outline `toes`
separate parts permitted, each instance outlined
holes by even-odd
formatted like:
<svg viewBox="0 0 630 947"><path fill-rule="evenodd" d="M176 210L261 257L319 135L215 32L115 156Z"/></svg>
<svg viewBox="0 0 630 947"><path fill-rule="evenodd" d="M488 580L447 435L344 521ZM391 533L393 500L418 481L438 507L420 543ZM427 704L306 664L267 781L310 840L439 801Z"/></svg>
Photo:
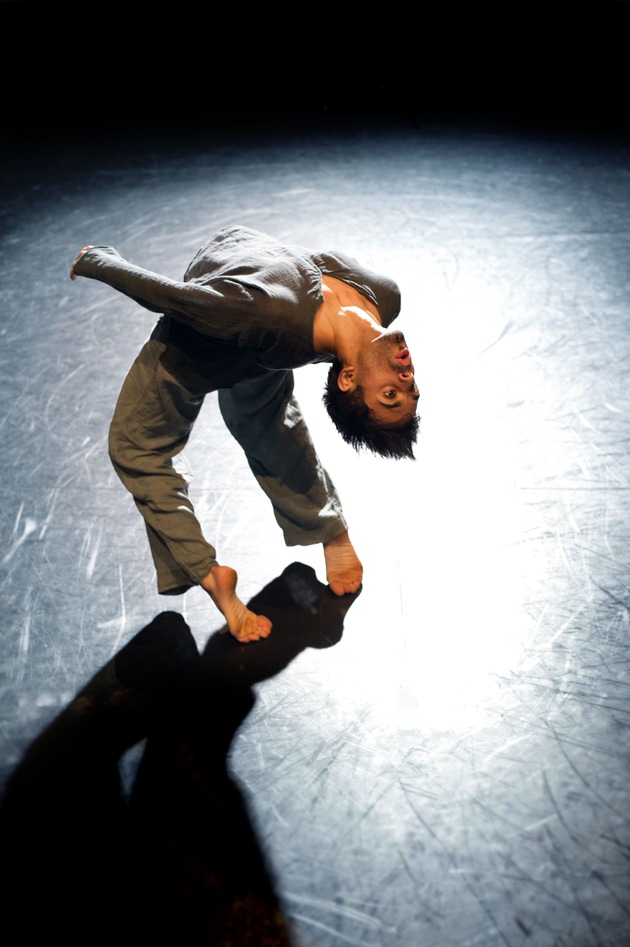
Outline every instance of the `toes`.
<svg viewBox="0 0 630 947"><path fill-rule="evenodd" d="M329 579L329 587L334 594L341 597L346 594L350 594L356 592L362 583L362 578L361 578L351 580L335 579Z"/></svg>
<svg viewBox="0 0 630 947"><path fill-rule="evenodd" d="M236 640L240 643L248 643L259 640L260 636L257 632L253 632L233 633Z"/></svg>
<svg viewBox="0 0 630 947"><path fill-rule="evenodd" d="M272 623L263 616L257 616L250 612L250 618L240 630L232 631L233 636L241 643L247 643L260 640L262 638L266 638L270 635L272 628ZM250 620L255 618L255 623Z"/></svg>

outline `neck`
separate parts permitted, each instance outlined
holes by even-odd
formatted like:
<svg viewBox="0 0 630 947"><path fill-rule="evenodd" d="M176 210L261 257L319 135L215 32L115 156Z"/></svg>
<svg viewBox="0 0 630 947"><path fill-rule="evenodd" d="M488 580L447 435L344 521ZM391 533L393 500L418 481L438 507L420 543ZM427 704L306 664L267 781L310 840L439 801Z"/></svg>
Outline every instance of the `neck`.
<svg viewBox="0 0 630 947"><path fill-rule="evenodd" d="M333 277L326 276L321 279L324 299L315 316L313 336L315 350L323 354L330 354L342 361L353 361L360 346L382 335L383 329L378 311L374 304L352 287Z"/></svg>

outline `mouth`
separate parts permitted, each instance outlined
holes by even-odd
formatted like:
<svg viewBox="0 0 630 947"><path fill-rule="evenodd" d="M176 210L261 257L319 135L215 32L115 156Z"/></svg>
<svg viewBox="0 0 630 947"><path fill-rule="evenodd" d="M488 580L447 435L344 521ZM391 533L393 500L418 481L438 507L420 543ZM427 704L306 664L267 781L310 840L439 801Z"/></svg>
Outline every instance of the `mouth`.
<svg viewBox="0 0 630 947"><path fill-rule="evenodd" d="M410 361L410 354L408 349L404 348L395 356L396 360L402 364L408 365Z"/></svg>

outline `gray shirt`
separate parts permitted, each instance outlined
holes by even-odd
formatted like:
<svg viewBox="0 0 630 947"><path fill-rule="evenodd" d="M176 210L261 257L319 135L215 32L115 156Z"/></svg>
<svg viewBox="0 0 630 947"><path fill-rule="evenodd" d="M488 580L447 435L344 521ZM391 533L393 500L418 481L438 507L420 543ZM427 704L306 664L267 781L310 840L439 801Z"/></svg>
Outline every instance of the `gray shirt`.
<svg viewBox="0 0 630 947"><path fill-rule="evenodd" d="M113 247L95 247L86 252L74 266L75 274L103 281L149 310L164 314L152 336L167 344L163 360L171 372L188 387L203 392L234 385L272 370L292 369L307 364L332 360L331 356L315 352L313 345L313 324L316 311L323 301L322 275L332 276L353 286L377 307L382 322L387 328L400 311L400 292L394 281L366 269L350 256L334 251L312 251L302 247L287 245L250 228L233 226L216 233L196 254L180 283L126 262Z"/></svg>

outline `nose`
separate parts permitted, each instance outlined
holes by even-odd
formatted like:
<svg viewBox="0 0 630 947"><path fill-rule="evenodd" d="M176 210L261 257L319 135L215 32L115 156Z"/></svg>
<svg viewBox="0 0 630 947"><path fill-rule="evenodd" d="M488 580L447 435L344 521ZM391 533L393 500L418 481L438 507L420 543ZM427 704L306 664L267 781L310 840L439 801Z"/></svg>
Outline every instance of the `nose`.
<svg viewBox="0 0 630 947"><path fill-rule="evenodd" d="M413 373L409 371L399 372L399 378L403 384L408 384L408 388L409 392L416 392L417 388L414 377Z"/></svg>

